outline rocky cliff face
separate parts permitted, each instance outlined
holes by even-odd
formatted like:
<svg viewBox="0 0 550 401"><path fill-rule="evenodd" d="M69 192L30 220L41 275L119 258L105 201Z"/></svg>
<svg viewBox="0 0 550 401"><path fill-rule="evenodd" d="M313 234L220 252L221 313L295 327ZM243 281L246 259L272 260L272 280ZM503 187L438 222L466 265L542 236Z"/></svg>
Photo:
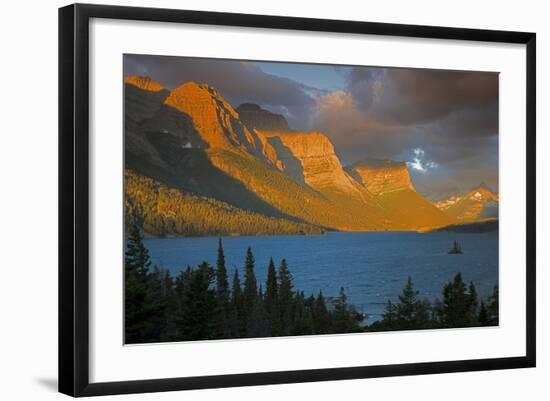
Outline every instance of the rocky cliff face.
<svg viewBox="0 0 550 401"><path fill-rule="evenodd" d="M242 148L255 152L257 151L258 142L254 135L238 120L238 113L213 88L206 84L200 84L193 82L188 82L174 89L163 103L190 117L201 137L211 148L221 148L225 149Z"/></svg>
<svg viewBox="0 0 550 401"><path fill-rule="evenodd" d="M289 126L287 121L283 115L273 113L260 107L259 105L251 103L245 103L238 106L236 110L238 112L240 120L250 129L254 129L274 131L289 131Z"/></svg>
<svg viewBox="0 0 550 401"><path fill-rule="evenodd" d="M130 84L140 89L153 92L159 92L164 90L164 87L159 83L153 80L149 77L143 76L130 76L125 78L125 83Z"/></svg>
<svg viewBox="0 0 550 401"><path fill-rule="evenodd" d="M275 150L279 165L284 173L299 182L304 183L312 188L322 191L329 188L336 189L358 195L358 188L349 175L344 171L331 142L324 134L317 132L294 132L258 131L259 135L264 137Z"/></svg>
<svg viewBox="0 0 550 401"><path fill-rule="evenodd" d="M147 139L142 128L142 123L153 117L162 107L164 99L169 95L169 91L164 89L157 83L145 77L132 76L125 79L124 91L125 129L125 151L127 160L131 161L134 156L145 160L152 165L167 167L155 149Z"/></svg>
<svg viewBox="0 0 550 401"><path fill-rule="evenodd" d="M125 112L126 120L136 124L148 118L151 118L161 107L163 100L169 95L169 91L164 89L161 85L153 81L149 77L132 76L125 79ZM135 126L130 127L135 129Z"/></svg>
<svg viewBox="0 0 550 401"><path fill-rule="evenodd" d="M215 89L206 84L200 84L193 82L188 82L174 89L166 99L164 105L190 118L193 123L195 131L200 136L200 141L195 140L198 144L201 140L206 148L213 150L238 151L248 155L252 155L259 158L268 164L279 168L276 153L271 144L262 137L253 129L249 129L242 121L239 114ZM187 135L192 139L193 135Z"/></svg>
<svg viewBox="0 0 550 401"><path fill-rule="evenodd" d="M406 163L389 160L369 159L365 159L350 166L346 167L346 171L359 182L363 185L372 193L377 194L381 194L398 190L406 189L415 190L413 185L407 168Z"/></svg>
<svg viewBox="0 0 550 401"><path fill-rule="evenodd" d="M432 227L440 227L451 223L452 219L437 208L416 191L411 180L406 163L391 160L373 159L365 159L346 167L346 172L375 196L378 202L398 223L406 227L412 227L418 230L426 230Z"/></svg>

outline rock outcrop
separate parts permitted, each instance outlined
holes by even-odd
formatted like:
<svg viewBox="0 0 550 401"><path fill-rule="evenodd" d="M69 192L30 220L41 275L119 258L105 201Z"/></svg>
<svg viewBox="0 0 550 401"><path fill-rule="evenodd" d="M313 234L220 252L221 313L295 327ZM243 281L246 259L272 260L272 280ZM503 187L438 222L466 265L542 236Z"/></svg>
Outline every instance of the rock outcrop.
<svg viewBox="0 0 550 401"><path fill-rule="evenodd" d="M406 189L415 190L408 171L406 163L391 160L373 159L365 159L346 167L346 171L359 182L367 188L371 192L377 195L392 191Z"/></svg>
<svg viewBox="0 0 550 401"><path fill-rule="evenodd" d="M167 166L155 149L147 139L142 126L143 122L146 121L156 115L162 107L164 99L169 95L169 91L164 89L157 90L159 86L148 78L132 76L125 79L124 90L124 111L125 147L126 161L130 163L136 158L147 161L147 163L167 169ZM149 90L153 87L155 90Z"/></svg>
<svg viewBox="0 0 550 401"><path fill-rule="evenodd" d="M279 168L280 164L277 160L275 151L269 142L259 135L254 129L250 129L241 121L239 113L211 86L194 82L188 82L175 88L165 100L164 105L190 118L194 125L195 130L207 149L243 152L248 155L252 155L261 159L269 165Z"/></svg>
<svg viewBox="0 0 550 401"><path fill-rule="evenodd" d="M149 91L154 92L159 92L164 90L165 88L159 83L146 76L129 76L125 78L125 82L134 86L140 89Z"/></svg>
<svg viewBox="0 0 550 401"><path fill-rule="evenodd" d="M328 188L340 189L345 192L357 192L357 188L353 181L343 169L331 142L324 134L317 132L290 132L268 131L258 131L259 135L267 138L268 143L275 149L278 160L285 174L300 182L304 183L314 189L321 190Z"/></svg>
<svg viewBox="0 0 550 401"><path fill-rule="evenodd" d="M229 103L211 87L206 84L200 84L193 82L188 82L175 88L163 103L188 116L192 119L197 131L201 134L202 139L212 148L219 148L228 149L241 147L256 152L257 141L254 136L238 119L238 114Z"/></svg>
<svg viewBox="0 0 550 401"><path fill-rule="evenodd" d="M288 123L284 116L279 114L273 113L260 107L259 105L252 103L243 103L237 107L236 111L238 112L240 120L250 129L254 129L274 131L288 131L289 127Z"/></svg>

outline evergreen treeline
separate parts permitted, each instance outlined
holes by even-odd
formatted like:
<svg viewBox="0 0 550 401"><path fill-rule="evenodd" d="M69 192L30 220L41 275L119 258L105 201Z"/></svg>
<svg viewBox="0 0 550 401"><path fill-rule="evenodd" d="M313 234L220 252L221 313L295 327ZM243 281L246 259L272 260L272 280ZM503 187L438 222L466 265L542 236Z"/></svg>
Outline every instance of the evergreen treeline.
<svg viewBox="0 0 550 401"><path fill-rule="evenodd" d="M475 286L471 281L469 285L465 284L459 272L453 279L444 286L441 299L436 299L433 305L428 299L419 299L419 292L415 290L410 276L399 298L399 302L395 304L390 301L387 302L386 308L381 320L373 323L367 328L370 331L405 330L468 327L491 326L498 325L498 287L495 286L492 295L485 300L479 300Z"/></svg>
<svg viewBox="0 0 550 401"><path fill-rule="evenodd" d="M138 223L145 231L153 235L162 237L171 235L188 236L263 235L316 234L323 234L323 229L314 225L297 222L281 218L270 217L238 208L213 198L203 197L183 192L177 189L169 188L154 180L137 174L130 170L125 170L125 209L127 216L126 221Z"/></svg>
<svg viewBox="0 0 550 401"><path fill-rule="evenodd" d="M189 267L173 278L169 272L153 268L139 229L134 225L129 234L125 256L125 343L136 343L278 336L345 333L377 331L486 326L498 325L498 286L489 298L480 301L473 283L466 285L459 274L443 288L442 297L433 303L420 297L409 277L397 303L388 302L381 320L368 325L363 325L364 315L348 302L343 287L336 298L326 298L323 293L307 296L301 291L294 288L292 275L284 258L277 268L272 258L269 262L266 284L258 284L255 274L255 260L251 247L247 249L243 271L235 269L230 280L227 268L221 239L219 240L216 267L204 262L193 268Z"/></svg>
<svg viewBox="0 0 550 401"><path fill-rule="evenodd" d="M343 287L335 299L327 300L322 293L308 296L294 288L292 275L286 261L282 260L277 269L272 258L269 262L266 285L258 284L255 274L255 262L252 248L248 247L242 272L235 268L230 283L221 240L218 245L217 263L214 267L205 262L194 268L189 267L173 278L169 272L152 268L148 252L143 243L139 229L134 226L129 234L125 256L125 343L135 343L277 336L358 332L363 331L363 315L348 303Z"/></svg>

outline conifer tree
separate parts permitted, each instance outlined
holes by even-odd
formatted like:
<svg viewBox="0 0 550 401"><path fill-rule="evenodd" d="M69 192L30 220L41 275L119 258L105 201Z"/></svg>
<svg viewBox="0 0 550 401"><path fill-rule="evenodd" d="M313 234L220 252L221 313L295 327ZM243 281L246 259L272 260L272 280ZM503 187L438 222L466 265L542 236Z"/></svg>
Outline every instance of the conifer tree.
<svg viewBox="0 0 550 401"><path fill-rule="evenodd" d="M479 306L476 287L473 282L470 282L468 289L467 308L468 306L468 315L466 319L468 320L470 325L474 326L478 325L478 306Z"/></svg>
<svg viewBox="0 0 550 401"><path fill-rule="evenodd" d="M433 328L433 309L430 301L426 299L423 299L418 301L416 305L415 322L415 329L422 329Z"/></svg>
<svg viewBox="0 0 550 401"><path fill-rule="evenodd" d="M313 311L313 305L315 301L315 297L311 296L306 298L303 291L300 291L296 296L295 306L296 310L295 314L296 314L294 329L296 335L301 335L314 334Z"/></svg>
<svg viewBox="0 0 550 401"><path fill-rule="evenodd" d="M382 315L382 319L380 323L381 328L385 330L393 330L398 329L397 306L393 304L390 300L388 300L386 306L385 312Z"/></svg>
<svg viewBox="0 0 550 401"><path fill-rule="evenodd" d="M156 341L161 329L157 328L158 321L163 318L163 310L164 306L160 298L159 288L154 284L160 284L158 275L151 277L149 273L151 263L148 252L143 243L141 234L137 226L133 225L130 229L126 247L125 260L125 343L132 343Z"/></svg>
<svg viewBox="0 0 550 401"><path fill-rule="evenodd" d="M279 305L278 286L275 266L272 258L270 258L267 275L265 299L265 307L268 317L271 335L276 336L280 335L280 318Z"/></svg>
<svg viewBox="0 0 550 401"><path fill-rule="evenodd" d="M417 296L419 292L414 290L411 277L409 276L406 284L403 289L402 293L399 297L399 303L397 306L397 317L399 324L402 328L412 328L415 324L416 310L416 306L418 301Z"/></svg>
<svg viewBox="0 0 550 401"><path fill-rule="evenodd" d="M487 307L488 313L488 325L499 325L499 290L498 286L494 286L493 292L489 298Z"/></svg>
<svg viewBox="0 0 550 401"><path fill-rule="evenodd" d="M125 267L128 272L134 272L141 276L145 276L151 266L151 262L147 248L143 244L141 233L139 229L136 225L132 225L128 237L125 255Z"/></svg>
<svg viewBox="0 0 550 401"><path fill-rule="evenodd" d="M219 317L215 291L211 287L214 277L214 269L204 261L197 269L192 269L188 268L186 272L182 272L179 282L180 305L177 316L176 323L179 338L185 340L201 340L218 338L217 327Z"/></svg>
<svg viewBox="0 0 550 401"><path fill-rule="evenodd" d="M166 338L167 334L167 326L168 322L166 314L168 302L168 298L165 294L163 275L161 271L155 267L152 272L147 273L145 307L149 315L145 320L145 338L144 342L158 342Z"/></svg>
<svg viewBox="0 0 550 401"><path fill-rule="evenodd" d="M312 295L308 296L310 297L305 298L304 303L303 328L304 334L315 334L314 308L316 298ZM302 293L303 295L303 290Z"/></svg>
<svg viewBox="0 0 550 401"><path fill-rule="evenodd" d="M221 238L219 238L218 243L217 257L216 270L216 282L217 294L218 298L223 302L227 302L229 298L229 287L227 275L227 269L226 269L224 252Z"/></svg>
<svg viewBox="0 0 550 401"><path fill-rule="evenodd" d="M230 337L235 338L241 337L246 334L246 330L245 323L243 320L243 301L242 290L238 271L236 268L233 277L233 282L230 305Z"/></svg>
<svg viewBox="0 0 550 401"><path fill-rule="evenodd" d="M293 307L292 335L299 335L308 334L307 329L306 315L305 298L304 293L300 291L297 291L294 298Z"/></svg>
<svg viewBox="0 0 550 401"><path fill-rule="evenodd" d="M224 338L229 335L229 326L228 322L229 318L229 287L225 262L225 258L221 238L219 238L218 243L216 270L216 294L220 310L219 314L220 318L219 323L219 333Z"/></svg>
<svg viewBox="0 0 550 401"><path fill-rule="evenodd" d="M479 314L477 319L480 325L483 326L487 326L489 322L488 312L484 301L482 300L480 304Z"/></svg>
<svg viewBox="0 0 550 401"><path fill-rule="evenodd" d="M258 293L257 286L257 282L254 269L255 262L251 247L248 247L246 256L245 265L244 287L243 294L244 314L243 319L246 323L247 335L253 330L254 322L254 311L257 301Z"/></svg>
<svg viewBox="0 0 550 401"><path fill-rule="evenodd" d="M332 329L333 333L348 333L356 331L359 331L360 328L358 323L359 319L359 315L353 306L348 305L346 295L343 287L340 287L338 298L337 298L333 308Z"/></svg>
<svg viewBox="0 0 550 401"><path fill-rule="evenodd" d="M460 272L454 277L453 281L445 285L443 292L443 299L440 312L439 310L441 324L442 322L443 327L466 327L469 323L470 311L469 298Z"/></svg>
<svg viewBox="0 0 550 401"><path fill-rule="evenodd" d="M170 340L174 338L176 333L174 314L177 307L176 300L174 285L174 280L171 275L169 270L161 270L162 296L165 301L165 332L163 335L163 340Z"/></svg>
<svg viewBox="0 0 550 401"><path fill-rule="evenodd" d="M248 320L247 335L249 337L265 337L270 335L270 331L268 318L265 306L265 299L263 291L261 284L252 308L251 314Z"/></svg>
<svg viewBox="0 0 550 401"><path fill-rule="evenodd" d="M281 318L281 335L289 335L292 331L292 312L294 295L293 294L293 279L288 267L286 260L282 259L279 269L279 310Z"/></svg>
<svg viewBox="0 0 550 401"><path fill-rule="evenodd" d="M417 299L419 292L414 289L411 277L408 277L407 282L399 298L399 303L396 307L396 318L397 320L395 329L417 329L428 328L430 325L430 311L431 307L429 301Z"/></svg>
<svg viewBox="0 0 550 401"><path fill-rule="evenodd" d="M330 315L326 305L325 299L321 290L314 302L313 313L314 330L316 334L325 334L330 332L330 327L331 323L330 319Z"/></svg>

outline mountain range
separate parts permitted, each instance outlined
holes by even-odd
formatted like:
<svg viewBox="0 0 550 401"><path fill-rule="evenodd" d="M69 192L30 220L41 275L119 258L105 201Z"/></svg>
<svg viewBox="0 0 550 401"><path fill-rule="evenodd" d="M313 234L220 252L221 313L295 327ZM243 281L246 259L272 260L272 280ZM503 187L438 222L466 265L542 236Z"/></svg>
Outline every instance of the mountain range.
<svg viewBox="0 0 550 401"><path fill-rule="evenodd" d="M365 159L345 167L341 163L330 140L321 132L301 132L290 129L284 116L262 109L259 105L247 103L235 108L211 86L188 81L170 91L149 77L125 77L125 200L126 220L137 222L146 233L156 236L211 235L315 234L330 230L363 231L412 230L422 231L480 218L487 213L487 207L479 205L486 200L498 204L498 196L487 189L466 195L453 204L429 201L415 190L405 163L388 160Z"/></svg>
<svg viewBox="0 0 550 401"><path fill-rule="evenodd" d="M434 202L435 205L454 219L459 223L471 222L486 219L498 219L499 194L493 191L483 183L478 186L462 194L458 193L444 199Z"/></svg>

